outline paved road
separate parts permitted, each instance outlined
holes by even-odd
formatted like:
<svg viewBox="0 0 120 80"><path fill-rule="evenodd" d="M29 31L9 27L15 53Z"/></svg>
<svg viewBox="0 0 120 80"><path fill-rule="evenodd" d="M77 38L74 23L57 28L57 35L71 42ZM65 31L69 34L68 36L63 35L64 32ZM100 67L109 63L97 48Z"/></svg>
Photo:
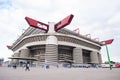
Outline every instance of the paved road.
<svg viewBox="0 0 120 80"><path fill-rule="evenodd" d="M73 69L63 68L53 69L52 67L52 69L36 68L30 68L30 71L25 71L25 69L23 68L18 68L16 69L4 67L0 67L0 80L120 80L120 68L115 68L112 70L107 69L103 68L105 69L98 68L100 69L92 68L71 68Z"/></svg>

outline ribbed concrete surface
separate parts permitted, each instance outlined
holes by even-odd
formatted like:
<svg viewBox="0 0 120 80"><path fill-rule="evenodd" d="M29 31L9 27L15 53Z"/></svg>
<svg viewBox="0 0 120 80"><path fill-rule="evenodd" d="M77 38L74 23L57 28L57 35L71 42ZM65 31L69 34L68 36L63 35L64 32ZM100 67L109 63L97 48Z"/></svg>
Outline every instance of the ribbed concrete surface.
<svg viewBox="0 0 120 80"><path fill-rule="evenodd" d="M73 59L74 63L80 64L78 63L83 63L83 57L82 52L82 48L74 48L73 51Z"/></svg>
<svg viewBox="0 0 120 80"><path fill-rule="evenodd" d="M29 49L22 49L20 53L20 57L24 58L25 57L29 57L29 53L30 53Z"/></svg>
<svg viewBox="0 0 120 80"><path fill-rule="evenodd" d="M47 64L51 64L59 62L58 61L58 45L48 44L46 45L45 56L45 61Z"/></svg>
<svg viewBox="0 0 120 80"><path fill-rule="evenodd" d="M98 55L97 52L94 51L90 53L91 61L91 63L99 63L98 59Z"/></svg>

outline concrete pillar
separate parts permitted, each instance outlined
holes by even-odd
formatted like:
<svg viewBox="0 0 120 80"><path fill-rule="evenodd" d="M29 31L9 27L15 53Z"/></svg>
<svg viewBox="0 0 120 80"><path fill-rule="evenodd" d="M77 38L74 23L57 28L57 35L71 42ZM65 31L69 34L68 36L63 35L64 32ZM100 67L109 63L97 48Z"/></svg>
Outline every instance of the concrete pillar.
<svg viewBox="0 0 120 80"><path fill-rule="evenodd" d="M83 57L82 52L82 48L74 48L73 51L73 59L74 63L78 64L83 63Z"/></svg>
<svg viewBox="0 0 120 80"><path fill-rule="evenodd" d="M54 27L55 23L51 22L49 22L49 29L48 34L51 35L47 37L46 42L45 56L45 63L48 64L55 64L55 66L58 62L58 41L56 36L54 35L55 33Z"/></svg>
<svg viewBox="0 0 120 80"><path fill-rule="evenodd" d="M102 61L101 54L99 52L98 57L99 62L101 65Z"/></svg>
<svg viewBox="0 0 120 80"><path fill-rule="evenodd" d="M17 59L12 59L12 63L18 63L19 60ZM11 57L15 58L13 57L19 57L19 53L13 53L15 54Z"/></svg>
<svg viewBox="0 0 120 80"><path fill-rule="evenodd" d="M56 64L58 61L58 45L56 36L48 36L46 42L45 56L45 63L48 64Z"/></svg>
<svg viewBox="0 0 120 80"><path fill-rule="evenodd" d="M55 25L54 27L55 23L53 22L49 22L48 25L49 23L49 27L48 34L51 35L55 35L55 33L56 33L54 29L55 29Z"/></svg>
<svg viewBox="0 0 120 80"><path fill-rule="evenodd" d="M28 49L22 49L20 52L20 57L24 58L29 57L30 50Z"/></svg>
<svg viewBox="0 0 120 80"><path fill-rule="evenodd" d="M91 64L92 63L99 63L98 58L98 53L94 51L90 53Z"/></svg>

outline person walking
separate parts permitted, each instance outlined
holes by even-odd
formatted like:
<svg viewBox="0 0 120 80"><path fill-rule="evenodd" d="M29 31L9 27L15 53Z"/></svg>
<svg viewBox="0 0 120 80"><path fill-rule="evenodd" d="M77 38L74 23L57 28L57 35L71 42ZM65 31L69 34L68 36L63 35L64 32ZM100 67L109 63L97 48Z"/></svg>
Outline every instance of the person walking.
<svg viewBox="0 0 120 80"><path fill-rule="evenodd" d="M30 71L28 62L25 66L25 71L28 71L26 70Z"/></svg>
<svg viewBox="0 0 120 80"><path fill-rule="evenodd" d="M17 67L16 63L15 65L14 63L13 68L16 69Z"/></svg>

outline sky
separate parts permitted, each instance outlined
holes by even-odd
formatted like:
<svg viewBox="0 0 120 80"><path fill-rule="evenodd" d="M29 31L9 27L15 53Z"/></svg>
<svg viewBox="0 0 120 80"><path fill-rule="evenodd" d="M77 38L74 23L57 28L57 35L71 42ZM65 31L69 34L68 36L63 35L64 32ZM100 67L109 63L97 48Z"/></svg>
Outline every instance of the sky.
<svg viewBox="0 0 120 80"><path fill-rule="evenodd" d="M54 22L56 23L67 16L71 14L75 15L70 25L66 26L67 29L73 30L77 28L81 29L80 30L80 34L82 35L91 34L91 38L93 39L95 38L99 38L99 41L101 41L109 39L114 39L113 43L109 45L108 45L111 62L112 61L120 62L120 51L119 53L120 47L120 0L23 0L0 0L0 58L4 58L6 62L7 59L14 53L11 50L7 49L6 45L12 45L12 44L24 31L24 30L28 28L29 26L25 20L26 15L27 16L42 22L46 23L50 22ZM101 53L103 62L106 61L107 61L107 55L105 47L106 46L102 46Z"/></svg>

